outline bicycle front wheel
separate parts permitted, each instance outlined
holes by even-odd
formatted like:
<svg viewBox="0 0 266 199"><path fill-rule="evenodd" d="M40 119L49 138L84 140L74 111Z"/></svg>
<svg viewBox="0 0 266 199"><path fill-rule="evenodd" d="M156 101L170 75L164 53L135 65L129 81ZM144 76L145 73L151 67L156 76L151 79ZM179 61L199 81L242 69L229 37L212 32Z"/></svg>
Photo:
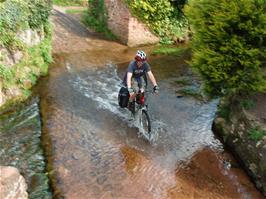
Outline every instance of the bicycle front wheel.
<svg viewBox="0 0 266 199"><path fill-rule="evenodd" d="M145 133L149 135L150 135L151 131L151 123L150 118L147 111L146 110L142 110L140 119L140 123L142 128L144 132L142 133Z"/></svg>

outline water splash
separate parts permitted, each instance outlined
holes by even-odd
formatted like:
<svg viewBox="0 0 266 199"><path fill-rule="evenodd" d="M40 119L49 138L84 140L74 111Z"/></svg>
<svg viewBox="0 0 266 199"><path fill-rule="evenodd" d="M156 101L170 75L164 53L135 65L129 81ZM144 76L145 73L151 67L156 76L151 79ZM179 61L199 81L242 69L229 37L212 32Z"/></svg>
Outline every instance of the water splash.
<svg viewBox="0 0 266 199"><path fill-rule="evenodd" d="M86 97L96 101L99 109L108 110L120 117L124 122L127 122L130 127L134 127L139 128L138 135L143 137L154 144L158 137L158 133L161 131L166 131L166 125L162 121L156 120L152 120L152 131L150 135L146 134L140 126L138 115L135 119L127 109L123 109L118 106L118 92L122 85L122 81L118 75L116 65L109 63L105 67L97 68L90 68L84 73L75 73L76 77L70 80L70 84L78 91L82 93ZM70 64L66 64L67 70L72 73L74 69Z"/></svg>

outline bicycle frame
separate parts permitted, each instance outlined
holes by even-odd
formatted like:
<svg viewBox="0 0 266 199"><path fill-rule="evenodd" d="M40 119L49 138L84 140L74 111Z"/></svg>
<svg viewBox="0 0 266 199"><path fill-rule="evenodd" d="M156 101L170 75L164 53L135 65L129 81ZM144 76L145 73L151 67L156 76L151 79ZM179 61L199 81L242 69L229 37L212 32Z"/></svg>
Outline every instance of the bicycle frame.
<svg viewBox="0 0 266 199"><path fill-rule="evenodd" d="M148 112L148 106L146 103L146 101L145 92L143 93L138 93L133 102L134 106L132 111L131 112L135 119L139 119L140 128L142 132L144 135L148 135L148 137L150 137L151 129L151 121Z"/></svg>
<svg viewBox="0 0 266 199"><path fill-rule="evenodd" d="M140 93L141 92L137 93L137 94L134 100L134 114L132 111L133 116L134 115L140 110L145 110L147 111L148 104L147 106L146 101L146 97L145 93L148 93L146 92Z"/></svg>

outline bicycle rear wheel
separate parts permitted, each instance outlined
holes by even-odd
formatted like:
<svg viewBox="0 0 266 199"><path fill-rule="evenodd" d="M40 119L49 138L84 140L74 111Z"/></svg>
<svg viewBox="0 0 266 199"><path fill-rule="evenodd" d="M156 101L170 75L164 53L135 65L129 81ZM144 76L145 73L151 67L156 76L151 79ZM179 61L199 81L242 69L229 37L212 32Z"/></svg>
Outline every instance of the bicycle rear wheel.
<svg viewBox="0 0 266 199"><path fill-rule="evenodd" d="M150 135L151 131L151 123L150 118L147 111L146 110L142 110L140 118L140 124L142 128L144 134L145 133L148 135Z"/></svg>

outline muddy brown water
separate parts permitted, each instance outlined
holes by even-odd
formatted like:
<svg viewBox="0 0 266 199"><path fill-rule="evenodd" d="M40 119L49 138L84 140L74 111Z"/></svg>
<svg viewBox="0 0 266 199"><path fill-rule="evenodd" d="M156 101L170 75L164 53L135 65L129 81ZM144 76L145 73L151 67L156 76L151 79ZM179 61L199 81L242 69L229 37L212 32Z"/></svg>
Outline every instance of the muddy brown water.
<svg viewBox="0 0 266 199"><path fill-rule="evenodd" d="M79 24L75 19L59 10L54 10L52 18L54 25L53 45L54 61L50 68L49 75L40 80L38 85L33 92L40 97L40 103L42 123L42 140L48 164L48 172L53 190L54 198L77 199L259 199L263 197L230 154L225 151L221 143L212 133L211 126L217 108L218 100L203 102L191 97L177 97L176 92L181 85L176 83L177 79L184 78L189 80L190 88L198 90L199 86L184 61L189 58L185 53L182 57L158 56L149 56L149 60L160 87L160 95L148 95L149 111L151 116L153 133L152 139L148 140L139 132L137 123L133 120L127 110L120 109L117 104L117 93L120 87L120 83L128 63L135 54L136 49L127 47L120 44L102 39ZM5 165L9 161L15 166L20 164L31 175L26 163L30 156L34 159L29 165L30 169L38 166L38 162L44 163L44 159L38 156L39 149L34 149L26 153L27 146L32 148L28 141L35 136L36 127L40 126L39 120L33 125L31 118L39 115L36 102L33 107L2 120L0 131L6 131L1 134L1 164ZM152 47L145 47L144 50L150 55ZM19 150L17 146L23 146L24 151ZM6 129L10 124L10 134ZM37 188L38 192L43 190ZM18 126L23 128L14 128Z"/></svg>
<svg viewBox="0 0 266 199"><path fill-rule="evenodd" d="M147 141L139 132L137 125L127 111L119 108L117 104L117 93L125 70L136 51L118 43L105 40L83 26L74 18L56 7L51 17L54 25L53 40L53 52L54 62L50 68L49 76L41 79L34 92L40 97L40 103L42 123L42 139L48 163L48 171L52 183L54 198L77 199L186 199L194 198L213 199L221 198L244 199L258 199L263 198L243 171L210 130L217 106L218 100L204 103L190 97L176 98L176 90L180 85L176 85L177 78L184 77L188 78L194 89L199 87L185 64L186 55L180 57L154 56L149 56L149 60L160 87L160 94L156 96L148 96L149 110L152 120L153 137L152 142ZM152 47L143 48L150 55Z"/></svg>
<svg viewBox="0 0 266 199"><path fill-rule="evenodd" d="M152 127L154 136L150 142L139 133L138 126L127 111L117 107L117 95L124 72L131 57L133 57L136 49L121 48L119 54L116 46L111 41L107 49L70 53L54 53L54 62L51 67L49 76L42 79L35 91L41 98L41 107L43 122L44 141L49 162L49 166L55 198L80 199L110 199L149 199L230 198L259 199L264 197L255 188L251 181L214 135L211 130L211 126L219 100L202 102L190 97L176 98L176 92L177 88L176 79L186 77L193 83L193 77L185 63L187 56L176 57L162 56L150 56L149 60L160 87L160 95L148 95L149 110L152 120ZM227 167L228 161L231 166Z"/></svg>

